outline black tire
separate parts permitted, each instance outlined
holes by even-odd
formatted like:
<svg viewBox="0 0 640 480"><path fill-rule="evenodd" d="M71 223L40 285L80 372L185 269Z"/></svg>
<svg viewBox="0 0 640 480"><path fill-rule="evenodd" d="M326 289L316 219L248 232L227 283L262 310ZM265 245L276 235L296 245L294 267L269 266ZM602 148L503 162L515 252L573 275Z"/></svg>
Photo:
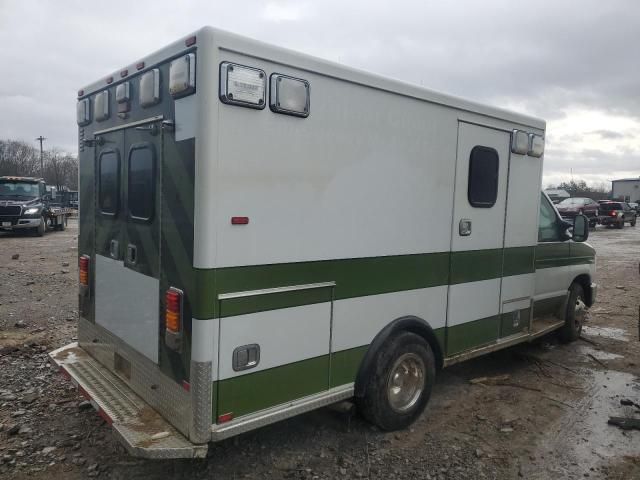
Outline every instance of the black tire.
<svg viewBox="0 0 640 480"><path fill-rule="evenodd" d="M630 225L631 227L635 227L636 223L636 219L635 217L631 220Z"/></svg>
<svg viewBox="0 0 640 480"><path fill-rule="evenodd" d="M565 315L565 323L559 331L559 338L564 343L569 343L578 339L581 333L587 308L585 298L585 294L582 286L578 283L574 283L570 286Z"/></svg>
<svg viewBox="0 0 640 480"><path fill-rule="evenodd" d="M44 234L46 230L46 220L44 216L42 216L40 225L37 227L36 228L36 235L40 237L44 236Z"/></svg>
<svg viewBox="0 0 640 480"><path fill-rule="evenodd" d="M619 221L616 225L616 228L619 229L623 229L624 225L624 220Z"/></svg>
<svg viewBox="0 0 640 480"><path fill-rule="evenodd" d="M387 340L378 353L375 360L375 364L366 385L364 397L357 399L358 409L365 419L386 431L391 431L405 428L415 421L423 412L429 400L435 379L435 358L432 350L428 343L421 336L408 332L402 332ZM406 408L400 410L392 405L390 398L393 394L391 385L397 380L397 375L392 378L392 374L402 368L405 362L414 362L417 367L423 367L421 380L414 380L420 375L409 375L409 381L415 381L422 384L421 390L412 395L406 404ZM409 386L407 391L412 391ZM421 370L417 368L413 371Z"/></svg>

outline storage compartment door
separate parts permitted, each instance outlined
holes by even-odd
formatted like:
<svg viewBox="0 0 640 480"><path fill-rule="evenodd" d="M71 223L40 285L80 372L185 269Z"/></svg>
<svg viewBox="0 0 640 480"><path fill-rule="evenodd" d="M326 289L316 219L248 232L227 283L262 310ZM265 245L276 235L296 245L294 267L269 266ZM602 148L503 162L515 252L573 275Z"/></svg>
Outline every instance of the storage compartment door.
<svg viewBox="0 0 640 480"><path fill-rule="evenodd" d="M217 418L237 418L325 391L329 388L329 366L330 330L332 310L332 286L314 285L304 285L256 291L225 294L220 296L219 372L219 380L217 390Z"/></svg>

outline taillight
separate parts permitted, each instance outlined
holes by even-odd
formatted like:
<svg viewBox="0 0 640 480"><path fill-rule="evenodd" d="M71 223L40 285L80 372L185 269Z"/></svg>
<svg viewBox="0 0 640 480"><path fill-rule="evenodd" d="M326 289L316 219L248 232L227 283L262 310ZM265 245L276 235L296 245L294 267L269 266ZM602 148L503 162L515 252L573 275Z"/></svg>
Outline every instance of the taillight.
<svg viewBox="0 0 640 480"><path fill-rule="evenodd" d="M617 211L613 210L611 211L610 212L610 216L614 216L613 217L617 216Z"/></svg>
<svg viewBox="0 0 640 480"><path fill-rule="evenodd" d="M82 255L79 259L79 282L81 286L89 286L89 279L90 257L87 255Z"/></svg>
<svg viewBox="0 0 640 480"><path fill-rule="evenodd" d="M181 332L181 323L183 292L177 288L171 287L166 291L165 298L165 326L167 331L176 334Z"/></svg>

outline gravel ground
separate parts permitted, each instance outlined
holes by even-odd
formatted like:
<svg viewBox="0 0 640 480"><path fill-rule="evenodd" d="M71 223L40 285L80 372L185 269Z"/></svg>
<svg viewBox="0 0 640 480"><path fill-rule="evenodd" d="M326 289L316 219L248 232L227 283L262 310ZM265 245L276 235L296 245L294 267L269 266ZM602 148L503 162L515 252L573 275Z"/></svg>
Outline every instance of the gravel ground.
<svg viewBox="0 0 640 480"><path fill-rule="evenodd" d="M640 417L640 410L619 403L625 398L640 403L640 344L638 340L640 227L621 230L596 229L589 241L597 250L599 294L581 341L562 346L551 336L440 371L430 404L425 413L408 431L382 433L352 414L347 404L312 412L211 446L208 459L193 461L147 461L129 457L113 438L109 427L52 367L46 352L75 340L77 308L77 225L71 221L66 232L50 232L42 238L0 234L0 478L22 479L145 478L233 479L287 478L296 479L363 478L398 479L589 478L640 479L640 431L623 431L606 423L610 415ZM483 376L502 376L500 381L471 384L470 380Z"/></svg>

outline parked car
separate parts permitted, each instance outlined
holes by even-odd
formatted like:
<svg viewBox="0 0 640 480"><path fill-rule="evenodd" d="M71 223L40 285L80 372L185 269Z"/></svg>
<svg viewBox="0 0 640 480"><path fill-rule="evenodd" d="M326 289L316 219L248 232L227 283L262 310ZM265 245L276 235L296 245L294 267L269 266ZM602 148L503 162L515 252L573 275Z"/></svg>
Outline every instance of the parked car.
<svg viewBox="0 0 640 480"><path fill-rule="evenodd" d="M625 222L629 222L631 226L636 226L636 214L626 202L616 202L610 201L610 202L599 204L600 214L599 220L602 225L610 226L614 226L617 228L623 228Z"/></svg>
<svg viewBox="0 0 640 480"><path fill-rule="evenodd" d="M599 210L599 204L590 198L578 197L568 198L555 205L562 218L573 218L578 215L585 215L589 220L589 225L593 227L598 222Z"/></svg>

